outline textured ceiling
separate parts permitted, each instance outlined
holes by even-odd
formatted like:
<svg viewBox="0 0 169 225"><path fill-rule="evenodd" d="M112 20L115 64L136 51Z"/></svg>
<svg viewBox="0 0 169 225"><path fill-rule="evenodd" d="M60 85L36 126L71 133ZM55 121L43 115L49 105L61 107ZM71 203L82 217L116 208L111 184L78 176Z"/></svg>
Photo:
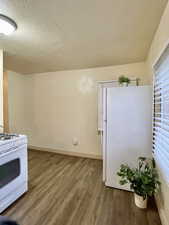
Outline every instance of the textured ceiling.
<svg viewBox="0 0 169 225"><path fill-rule="evenodd" d="M60 70L77 69L122 64L141 61L145 59L153 37L158 25L166 4L167 0L0 0L0 13L4 14L14 19L18 25L18 30L10 36L0 36L0 48L3 48L5 52L5 68L22 73L34 73Z"/></svg>

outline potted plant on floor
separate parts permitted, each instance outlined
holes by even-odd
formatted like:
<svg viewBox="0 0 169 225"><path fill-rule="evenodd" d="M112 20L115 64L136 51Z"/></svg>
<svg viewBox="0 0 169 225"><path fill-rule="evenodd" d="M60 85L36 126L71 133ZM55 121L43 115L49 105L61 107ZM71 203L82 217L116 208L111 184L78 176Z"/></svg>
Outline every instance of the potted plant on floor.
<svg viewBox="0 0 169 225"><path fill-rule="evenodd" d="M122 164L120 168L120 170L117 174L121 179L119 184L124 185L128 183L130 184L130 189L134 191L135 204L140 208L146 208L147 206L147 199L152 196L159 191L160 183L157 171L155 167L155 163L154 159L148 159L143 157L139 157L138 160L138 167L136 168L131 168L127 165Z"/></svg>
<svg viewBox="0 0 169 225"><path fill-rule="evenodd" d="M118 80L119 84L124 87L128 86L130 82L130 79L129 78L124 76L120 76Z"/></svg>

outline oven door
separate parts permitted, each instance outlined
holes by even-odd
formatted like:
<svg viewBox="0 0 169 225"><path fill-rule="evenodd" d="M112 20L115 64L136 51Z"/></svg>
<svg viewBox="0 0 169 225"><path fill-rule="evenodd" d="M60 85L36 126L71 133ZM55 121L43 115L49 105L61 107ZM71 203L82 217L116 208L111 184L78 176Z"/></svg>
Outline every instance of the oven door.
<svg viewBox="0 0 169 225"><path fill-rule="evenodd" d="M18 147L0 155L0 199L2 199L6 196L10 194L15 191L15 189L19 188L23 183L27 181L28 174L27 173L27 145L23 145Z"/></svg>

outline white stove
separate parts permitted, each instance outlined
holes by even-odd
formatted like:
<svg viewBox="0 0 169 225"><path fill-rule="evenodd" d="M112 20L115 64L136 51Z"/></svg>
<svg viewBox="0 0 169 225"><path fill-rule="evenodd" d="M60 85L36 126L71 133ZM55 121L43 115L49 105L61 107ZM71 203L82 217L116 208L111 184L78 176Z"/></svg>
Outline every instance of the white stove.
<svg viewBox="0 0 169 225"><path fill-rule="evenodd" d="M1 134L0 132L0 213L3 211L23 194L28 190L28 171L27 160L28 162L27 155L27 138L25 135L7 134Z"/></svg>

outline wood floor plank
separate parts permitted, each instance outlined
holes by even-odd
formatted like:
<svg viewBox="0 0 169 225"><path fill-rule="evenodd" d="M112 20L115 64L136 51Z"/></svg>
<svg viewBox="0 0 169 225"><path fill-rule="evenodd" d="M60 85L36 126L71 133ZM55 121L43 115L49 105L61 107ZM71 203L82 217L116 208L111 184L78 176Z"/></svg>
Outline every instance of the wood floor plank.
<svg viewBox="0 0 169 225"><path fill-rule="evenodd" d="M98 160L59 155L52 153L48 153L30 150L29 153L29 191L4 212L3 215L9 216L18 221L22 225L103 225L161 225L158 213L153 200L151 201L147 210L142 210L137 208L134 203L133 197L133 193L106 187L102 182L102 162Z"/></svg>

